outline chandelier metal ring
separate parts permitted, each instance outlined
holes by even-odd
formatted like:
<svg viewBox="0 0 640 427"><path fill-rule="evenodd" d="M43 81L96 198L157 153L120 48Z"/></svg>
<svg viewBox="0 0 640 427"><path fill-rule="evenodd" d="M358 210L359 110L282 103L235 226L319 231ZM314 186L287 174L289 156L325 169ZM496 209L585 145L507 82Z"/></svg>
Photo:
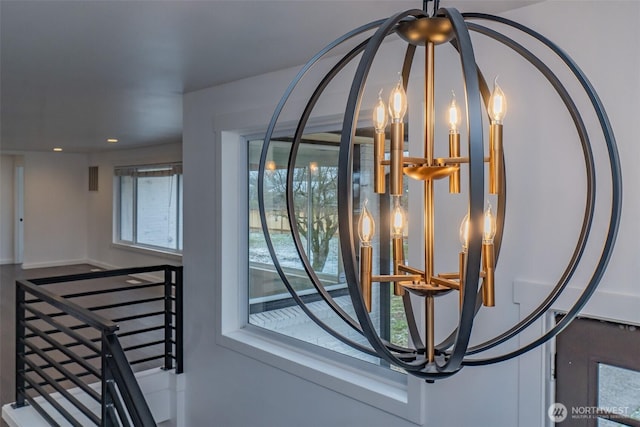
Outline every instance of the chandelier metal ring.
<svg viewBox="0 0 640 427"><path fill-rule="evenodd" d="M290 84L279 103L267 129L258 167L258 205L265 240L276 269L285 286L296 302L315 323L340 341L370 355L374 355L423 379L434 380L452 375L464 366L487 365L516 357L546 342L562 331L584 306L601 280L612 252L620 220L622 189L620 167L615 138L605 111L595 91L579 67L557 46L540 34L516 22L492 15L472 13L460 14L456 9L442 8L430 18L423 10L414 9L399 13L385 20L378 20L350 32L331 43L307 62ZM415 348L405 348L383 340L377 333L369 315L360 287L353 227L352 166L353 144L364 87L374 57L386 37L411 19L434 18L449 20L454 36L450 43L458 50L465 88L469 144L469 215L472 223L467 260L464 271L465 287L458 327L435 348L438 359L429 361L415 323L408 319L410 334L414 339ZM484 195L484 149L482 125L482 106L488 104L488 88L475 59L469 31L480 33L506 46L526 60L544 75L564 103L576 127L584 157L587 185L584 215L578 241L569 262L559 280L544 301L523 319L504 332L482 343L468 347L475 315L482 304L479 287L482 241L482 230L477 225L482 223ZM353 59L362 52L345 108L338 160L338 204L339 238L349 293L356 313L357 322L337 304L324 288L310 263L301 241L297 223L294 218L293 175L298 151L307 122L318 99L330 81ZM294 89L313 65L346 40L373 29L375 33L350 51L326 74L309 99L297 125L287 164L286 205L294 245L306 273L317 292L339 317L368 340L371 348L347 338L324 323L308 308L292 287L279 261L268 230L264 198L264 174L271 140L281 112ZM596 114L607 148L611 179L611 208L606 238L595 269L582 293L563 319L537 339L517 349L501 355L480 359L465 357L486 351L513 338L544 315L567 287L582 258L593 222L595 206L595 166L589 135L578 108L561 82L551 69L524 47L512 39L492 29L470 22L465 19L482 19L510 26L541 42L564 62L585 91ZM502 237L506 200L506 185L502 185L498 197L498 216L500 225L495 238L498 257ZM409 44L402 69L402 79L406 88L416 46ZM403 298L407 317L413 317L413 308L406 294ZM499 165L504 173L504 161Z"/></svg>

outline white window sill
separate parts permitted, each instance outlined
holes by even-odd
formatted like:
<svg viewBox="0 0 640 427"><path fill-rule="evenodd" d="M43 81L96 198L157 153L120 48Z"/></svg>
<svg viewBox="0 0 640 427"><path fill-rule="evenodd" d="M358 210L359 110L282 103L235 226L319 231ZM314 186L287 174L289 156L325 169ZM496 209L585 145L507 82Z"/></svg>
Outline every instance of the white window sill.
<svg viewBox="0 0 640 427"><path fill-rule="evenodd" d="M111 248L124 250L141 254L157 257L164 258L168 260L180 262L182 261L182 254L168 251L164 251L159 249L155 249L144 247L115 242L111 244Z"/></svg>
<svg viewBox="0 0 640 427"><path fill-rule="evenodd" d="M424 410L423 406L424 382L412 377L379 367L308 344L314 351L305 349L307 344L249 324L247 327L219 335L219 344L257 360L367 404L417 424L424 423ZM341 358L349 359L351 363L342 363ZM320 354L323 349L327 354Z"/></svg>

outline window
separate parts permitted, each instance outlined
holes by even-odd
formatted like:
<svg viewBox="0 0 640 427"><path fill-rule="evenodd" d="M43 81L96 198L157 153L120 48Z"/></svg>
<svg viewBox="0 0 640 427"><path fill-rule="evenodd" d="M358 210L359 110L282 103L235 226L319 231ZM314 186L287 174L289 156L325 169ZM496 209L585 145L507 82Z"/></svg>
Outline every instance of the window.
<svg viewBox="0 0 640 427"><path fill-rule="evenodd" d="M115 231L114 242L148 249L182 253L182 164L172 164L120 167L115 168L115 199L117 203L114 215Z"/></svg>
<svg viewBox="0 0 640 427"><path fill-rule="evenodd" d="M265 245L257 212L256 174L262 142L256 138L247 138L236 132L222 131L216 166L220 175L228 178L215 189L218 193L220 206L230 206L219 211L220 225L215 243L220 251L220 286L215 287L214 312L218 315L219 326L216 330L216 342L230 350L245 355L314 383L419 424L424 423L426 386L424 381L394 371L377 360L361 361L362 354L329 337L304 314L290 297L277 274ZM304 167L315 168L311 163L315 161L319 167L332 167L326 156L332 151L336 157L339 134L314 134L317 140L311 140L310 135L305 135L298 157L300 180L304 179ZM337 253L333 258L329 255L323 269L323 280L339 280L330 291L337 300L344 286L341 266L328 268L342 257ZM307 278L306 288L298 291L309 304L317 315L324 316L334 313L317 295ZM291 139L282 136L268 159L267 167L283 169L287 156L282 151L283 147L288 149ZM354 177L354 196L367 197L370 170L362 171ZM359 158L362 165L370 165L365 156L372 155L372 146L366 142L355 147L354 168ZM286 270L287 274L304 273L297 258ZM277 203L265 193L266 211L277 210ZM383 286L382 291L374 290L374 304L378 303L379 294L385 294L390 299L396 299ZM280 218L275 219L275 211L269 227L280 227ZM350 299L345 295L341 302L345 302L343 309L349 312ZM306 206L303 201L296 209L303 218ZM360 203L354 198L354 208L359 215ZM309 148L313 158L302 153ZM261 289L275 292L260 294ZM289 219L283 218L283 228ZM335 316L329 322L340 320ZM369 206L373 212L371 197ZM282 232L280 238L288 237ZM358 332L351 330L344 334Z"/></svg>
<svg viewBox="0 0 640 427"><path fill-rule="evenodd" d="M300 146L293 174L294 219L300 233L301 245L319 279L338 305L356 319L345 282L339 247L337 205L338 134L323 133L305 136ZM334 338L317 326L297 305L286 289L274 266L262 231L258 205L258 165L263 142L258 140L249 141L248 155L249 237L249 323L341 353L377 364L383 364L379 359L362 353ZM342 322L314 288L304 269L296 251L287 214L285 195L288 156L291 145L289 137L276 141L272 139L264 180L266 221L278 260L293 288L316 316L338 329L341 334L368 347L366 339ZM370 182L373 145L369 143L359 143L354 146L354 217L358 218L362 203L365 199L378 224L387 224L379 218L390 214L389 200L374 194ZM405 315L401 297L394 296L391 286L374 284L374 308L372 314L383 338L402 345L407 344ZM391 258L381 249L385 247L390 251L390 241L375 242L380 259L374 261L374 269L391 270Z"/></svg>

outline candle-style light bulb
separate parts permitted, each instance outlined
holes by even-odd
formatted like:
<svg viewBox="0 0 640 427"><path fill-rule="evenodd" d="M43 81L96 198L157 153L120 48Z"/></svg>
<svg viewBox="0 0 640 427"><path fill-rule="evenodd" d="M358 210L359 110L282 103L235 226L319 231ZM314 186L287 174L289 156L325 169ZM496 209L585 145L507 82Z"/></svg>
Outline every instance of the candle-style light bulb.
<svg viewBox="0 0 640 427"><path fill-rule="evenodd" d="M384 133L387 122L387 114L386 107L381 97L383 91L381 90L378 97L378 101L375 106L373 112L373 122L376 133Z"/></svg>
<svg viewBox="0 0 640 427"><path fill-rule="evenodd" d="M492 212L491 204L487 201L487 206L484 213L483 241L484 244L492 244L496 233L496 221L495 217Z"/></svg>
<svg viewBox="0 0 640 427"><path fill-rule="evenodd" d="M401 238L403 235L405 224L405 212L401 205L400 201L400 197L395 197L395 204L394 208L392 212L392 227L393 237L397 238Z"/></svg>
<svg viewBox="0 0 640 427"><path fill-rule="evenodd" d="M459 128L461 121L461 113L456 101L455 94L452 90L452 98L448 110L448 117L449 127L450 133L454 134L459 132Z"/></svg>
<svg viewBox="0 0 640 427"><path fill-rule="evenodd" d="M373 237L375 232L375 224L373 218L369 212L367 208L367 200L365 200L359 220L358 227L358 232L361 243L364 246L370 246Z"/></svg>
<svg viewBox="0 0 640 427"><path fill-rule="evenodd" d="M469 239L469 215L467 214L463 219L460 226L459 233L459 239L462 246L463 252L467 252Z"/></svg>
<svg viewBox="0 0 640 427"><path fill-rule="evenodd" d="M494 81L494 88L489 100L489 109L488 113L492 121L497 124L501 124L506 114L507 110L507 102L504 93L500 87L497 83L497 76Z"/></svg>
<svg viewBox="0 0 640 427"><path fill-rule="evenodd" d="M401 122L403 119L407 109L407 99L403 84L401 77L397 84L391 92L389 99L389 111L393 122Z"/></svg>

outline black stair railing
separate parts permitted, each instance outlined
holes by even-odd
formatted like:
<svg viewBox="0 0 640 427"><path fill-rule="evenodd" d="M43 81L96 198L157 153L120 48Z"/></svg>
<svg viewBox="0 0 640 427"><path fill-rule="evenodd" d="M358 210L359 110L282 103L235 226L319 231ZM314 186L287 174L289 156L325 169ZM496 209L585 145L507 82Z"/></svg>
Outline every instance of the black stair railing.
<svg viewBox="0 0 640 427"><path fill-rule="evenodd" d="M59 425L52 409L74 426L96 425L103 426L154 426L155 422L134 375L133 366L145 369L156 366L182 373L182 267L165 265L159 266L104 271L20 281L16 281L16 407L31 404L52 426ZM149 282L131 278L127 281L99 280L109 278L127 278L134 274L161 272L165 279L161 282ZM64 284L66 290L73 281L83 287L81 292L57 292L45 285ZM123 347L123 341L132 341L129 345ZM95 303L96 298L100 298L100 304Z"/></svg>

